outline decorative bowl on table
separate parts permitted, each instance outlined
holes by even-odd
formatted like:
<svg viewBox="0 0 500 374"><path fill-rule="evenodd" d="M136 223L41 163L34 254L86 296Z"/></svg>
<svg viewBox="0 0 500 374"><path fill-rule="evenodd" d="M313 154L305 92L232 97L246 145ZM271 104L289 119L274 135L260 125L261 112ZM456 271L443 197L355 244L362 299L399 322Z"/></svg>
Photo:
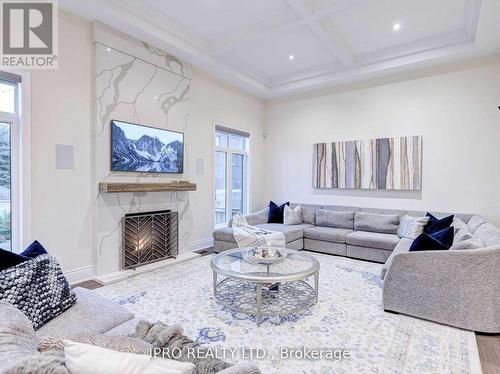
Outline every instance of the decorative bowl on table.
<svg viewBox="0 0 500 374"><path fill-rule="evenodd" d="M279 262L285 259L286 255L284 248L264 247L256 247L254 248L250 248L245 254L245 260L251 262L256 263L267 264L271 264Z"/></svg>

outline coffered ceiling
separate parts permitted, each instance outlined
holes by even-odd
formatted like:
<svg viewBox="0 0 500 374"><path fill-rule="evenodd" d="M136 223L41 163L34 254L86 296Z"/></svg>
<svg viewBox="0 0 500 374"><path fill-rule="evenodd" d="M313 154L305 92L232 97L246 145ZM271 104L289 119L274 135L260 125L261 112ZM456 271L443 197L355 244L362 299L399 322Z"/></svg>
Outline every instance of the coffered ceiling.
<svg viewBox="0 0 500 374"><path fill-rule="evenodd" d="M92 20L97 20L165 50L218 77L261 98L270 99L329 86L333 86L438 64L477 57L500 52L500 0L84 0L58 0L61 7Z"/></svg>

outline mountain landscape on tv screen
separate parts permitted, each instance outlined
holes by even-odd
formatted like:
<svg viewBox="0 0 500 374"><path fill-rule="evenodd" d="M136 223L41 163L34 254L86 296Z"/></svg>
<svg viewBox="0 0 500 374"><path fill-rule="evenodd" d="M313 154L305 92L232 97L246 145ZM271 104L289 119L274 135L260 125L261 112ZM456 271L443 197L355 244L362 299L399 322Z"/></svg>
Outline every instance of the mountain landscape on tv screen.
<svg viewBox="0 0 500 374"><path fill-rule="evenodd" d="M183 173L183 143L178 140L169 141L161 140L156 136L142 135L138 140L129 139L126 134L127 126L137 126L132 124L121 127L112 121L112 170L117 171L149 172L160 173ZM164 134L170 134L166 130Z"/></svg>

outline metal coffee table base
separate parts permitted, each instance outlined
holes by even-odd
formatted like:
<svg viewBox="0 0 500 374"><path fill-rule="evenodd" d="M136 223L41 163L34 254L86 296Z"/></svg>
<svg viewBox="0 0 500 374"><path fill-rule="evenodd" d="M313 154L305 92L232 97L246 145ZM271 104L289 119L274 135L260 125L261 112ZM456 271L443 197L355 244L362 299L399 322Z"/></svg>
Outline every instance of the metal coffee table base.
<svg viewBox="0 0 500 374"><path fill-rule="evenodd" d="M314 273L314 288L304 280L298 280L280 283L278 293L273 293L262 289L262 283L250 281L227 278L218 283L217 274L214 270L213 277L214 296L219 303L232 310L256 316L256 324L260 325L263 315L278 316L282 316L301 311L315 304L318 299L319 272Z"/></svg>

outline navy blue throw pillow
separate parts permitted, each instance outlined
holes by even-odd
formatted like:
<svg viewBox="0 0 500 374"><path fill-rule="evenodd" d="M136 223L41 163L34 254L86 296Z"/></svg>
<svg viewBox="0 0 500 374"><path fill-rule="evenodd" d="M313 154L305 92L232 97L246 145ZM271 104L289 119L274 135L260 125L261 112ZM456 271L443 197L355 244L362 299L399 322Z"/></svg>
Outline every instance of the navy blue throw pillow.
<svg viewBox="0 0 500 374"><path fill-rule="evenodd" d="M450 215L450 216L439 219L434 216L430 213L428 212L426 216L430 218L427 224L424 229L424 233L430 234L447 228L450 227L454 219L454 215Z"/></svg>
<svg viewBox="0 0 500 374"><path fill-rule="evenodd" d="M452 226L434 233L430 234L423 233L418 236L413 242L411 246L409 251L417 251L440 250L448 250L452 246L454 237L454 229Z"/></svg>
<svg viewBox="0 0 500 374"><path fill-rule="evenodd" d="M31 244L19 255L24 256L29 258L33 258L43 254L47 254L47 252L45 248L36 240Z"/></svg>
<svg viewBox="0 0 500 374"><path fill-rule="evenodd" d="M28 257L23 256L16 253L0 249L0 271L2 271L11 267L18 265L23 262L29 259L28 258Z"/></svg>
<svg viewBox="0 0 500 374"><path fill-rule="evenodd" d="M47 252L43 246L36 240L26 248L23 252L19 254L1 249L0 250L0 271L4 270L11 267L18 265L23 262L36 257L40 255L47 254Z"/></svg>
<svg viewBox="0 0 500 374"><path fill-rule="evenodd" d="M285 205L290 205L288 201L280 206L279 206L272 201L271 200L269 204L268 223L279 223L283 224L284 220L284 209Z"/></svg>

